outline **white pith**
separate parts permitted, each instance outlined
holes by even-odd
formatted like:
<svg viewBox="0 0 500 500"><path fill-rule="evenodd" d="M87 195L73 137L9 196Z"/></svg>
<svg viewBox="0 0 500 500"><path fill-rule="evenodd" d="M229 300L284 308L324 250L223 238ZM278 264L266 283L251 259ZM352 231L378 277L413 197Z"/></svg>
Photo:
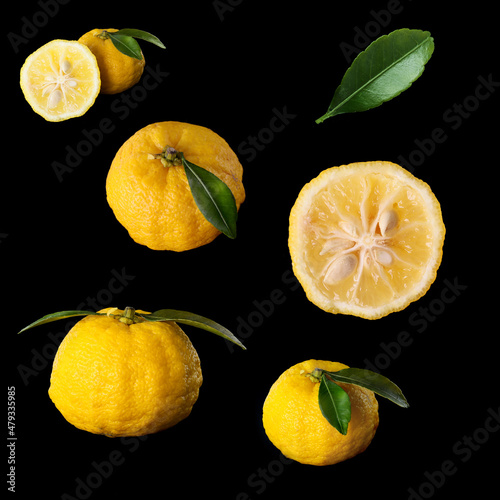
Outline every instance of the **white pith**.
<svg viewBox="0 0 500 500"><path fill-rule="evenodd" d="M52 109L56 107L62 99L67 105L69 95L79 94L77 87L78 87L78 79L72 76L73 65L67 59L61 58L57 67L51 60L51 69L49 73L44 76L45 83L41 86L42 91L42 95L47 97L47 109Z"/></svg>
<svg viewBox="0 0 500 500"><path fill-rule="evenodd" d="M379 211L379 217L370 223L363 216L358 222L354 219L341 221L338 228L334 229L327 235L323 234L324 243L319 255L327 255L327 262L323 270L322 280L327 284L332 284L345 279L355 273L354 281L359 282L359 277L365 267L375 266L379 276L384 277L384 268L389 266L396 260L401 260L391 248L391 239L398 230L397 223L397 213L388 207ZM395 223L389 228L380 222L390 216Z"/></svg>

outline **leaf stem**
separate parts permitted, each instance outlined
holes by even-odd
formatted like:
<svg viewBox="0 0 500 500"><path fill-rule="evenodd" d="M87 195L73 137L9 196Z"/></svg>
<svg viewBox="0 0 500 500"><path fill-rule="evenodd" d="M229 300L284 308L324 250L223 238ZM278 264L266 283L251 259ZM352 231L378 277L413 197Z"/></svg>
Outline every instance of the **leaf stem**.
<svg viewBox="0 0 500 500"><path fill-rule="evenodd" d="M326 113L326 114L319 118L315 120L315 123L318 124L322 123L324 121L328 118L329 118L329 113Z"/></svg>

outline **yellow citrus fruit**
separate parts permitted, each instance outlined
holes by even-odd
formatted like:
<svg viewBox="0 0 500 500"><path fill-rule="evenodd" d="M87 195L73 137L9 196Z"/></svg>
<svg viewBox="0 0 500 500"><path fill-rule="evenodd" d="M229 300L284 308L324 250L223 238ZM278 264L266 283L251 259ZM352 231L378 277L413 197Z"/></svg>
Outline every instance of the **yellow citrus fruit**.
<svg viewBox="0 0 500 500"><path fill-rule="evenodd" d="M304 464L317 465L331 465L353 457L366 449L374 437L379 422L378 403L372 391L355 385L335 382L347 392L351 405L351 417L346 435L342 434L331 425L322 414L318 401L319 384L312 381L306 374L317 368L328 371L337 371L349 367L341 363L317 360L307 360L293 366L282 373L272 386L263 404L263 426L270 441L287 457Z"/></svg>
<svg viewBox="0 0 500 500"><path fill-rule="evenodd" d="M289 231L289 245L294 273L302 285L309 300L324 310L333 313L349 314L369 319L377 319L404 308L425 294L435 279L441 261L445 232L440 205L428 185L398 165L388 162L378 161L349 164L328 169L303 187L291 211Z"/></svg>
<svg viewBox="0 0 500 500"><path fill-rule="evenodd" d="M128 324L123 322L124 312L113 308L100 311L114 314L103 316L97 315L87 316L76 324L62 341L55 358L50 383L49 396L66 420L78 428L92 433L110 436L136 436L153 433L169 428L188 416L198 397L202 376L198 354L183 330L175 322L143 322Z"/></svg>
<svg viewBox="0 0 500 500"><path fill-rule="evenodd" d="M101 93L106 94L116 94L128 89L140 81L145 65L144 55L141 60L130 57L119 51L113 44L106 32L117 32L117 29L93 29L80 37L79 41L90 49L95 56L98 64L101 75Z"/></svg>
<svg viewBox="0 0 500 500"><path fill-rule="evenodd" d="M220 232L206 220L194 201L183 166L165 166L160 157L167 146L183 153L185 159L213 173L229 187L234 196L237 209L246 197L242 182L243 169L237 157L225 140L208 128L180 122L168 121L151 124L138 131L121 146L112 163L106 181L107 200L118 221L125 227L136 242L155 250L183 251L204 245L212 241Z"/></svg>
<svg viewBox="0 0 500 500"><path fill-rule="evenodd" d="M100 88L100 76L96 58L88 48L76 41L60 40L53 40L29 55L21 69L20 78L20 83L24 96L35 112L47 120L54 122L65 120L83 115L94 103Z"/></svg>

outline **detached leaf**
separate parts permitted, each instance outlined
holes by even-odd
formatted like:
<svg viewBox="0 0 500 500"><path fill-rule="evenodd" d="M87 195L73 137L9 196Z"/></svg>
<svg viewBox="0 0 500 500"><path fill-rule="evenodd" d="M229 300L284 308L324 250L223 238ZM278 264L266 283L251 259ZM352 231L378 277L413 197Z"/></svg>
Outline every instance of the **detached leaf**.
<svg viewBox="0 0 500 500"><path fill-rule="evenodd" d="M232 334L228 329L212 320L207 318L190 312L168 309L164 309L151 313L153 314L145 314L135 313L139 316L147 321L172 321L196 327L210 332L220 336L236 344L243 349L246 350L245 346L241 343L237 337Z"/></svg>
<svg viewBox="0 0 500 500"><path fill-rule="evenodd" d="M154 44L161 48L166 49L165 45L155 36L145 31L134 29L121 29L113 33L116 35L124 35L135 38L141 39Z"/></svg>
<svg viewBox="0 0 500 500"><path fill-rule="evenodd" d="M182 155L182 161L194 200L202 213L207 220L220 231L233 240L236 236L236 223L238 214L235 199L229 187L215 175L208 171L188 161Z"/></svg>
<svg viewBox="0 0 500 500"><path fill-rule="evenodd" d="M21 333L31 328L48 323L62 319L79 316L98 315L98 313L92 311L72 310L67 311L62 311L46 315L20 330L18 333Z"/></svg>
<svg viewBox="0 0 500 500"><path fill-rule="evenodd" d="M401 29L378 38L356 57L351 66L346 72L340 84L335 91L334 96L326 114L315 121L319 123L330 117L344 113L364 111L379 106L383 103L392 99L411 86L414 81L419 78L423 71L434 50L434 42L429 32L412 29Z"/></svg>
<svg viewBox="0 0 500 500"><path fill-rule="evenodd" d="M321 412L331 425L337 429L341 434L346 435L348 430L348 425L351 419L351 408L350 399L347 393L339 385L328 379L323 373L320 383L318 396L318 400Z"/></svg>
<svg viewBox="0 0 500 500"><path fill-rule="evenodd" d="M137 41L132 37L127 35L120 34L116 34L119 32L107 32L113 44L119 51L128 56L142 61L143 56L139 45Z"/></svg>
<svg viewBox="0 0 500 500"><path fill-rule="evenodd" d="M409 408L409 404L398 386L385 377L369 370L354 368L348 368L335 372L325 372L327 377L339 382L354 384L368 389L402 407Z"/></svg>

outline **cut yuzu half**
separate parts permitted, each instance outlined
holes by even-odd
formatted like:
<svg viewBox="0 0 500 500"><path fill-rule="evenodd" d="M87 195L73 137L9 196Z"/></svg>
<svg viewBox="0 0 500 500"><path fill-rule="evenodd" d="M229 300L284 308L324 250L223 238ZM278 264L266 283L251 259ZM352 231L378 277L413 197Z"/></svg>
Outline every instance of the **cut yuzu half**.
<svg viewBox="0 0 500 500"><path fill-rule="evenodd" d="M29 56L21 69L20 84L25 97L35 112L47 120L55 122L83 115L94 103L100 89L100 75L96 58L88 47L77 41L59 40L54 40L41 47Z"/></svg>
<svg viewBox="0 0 500 500"><path fill-rule="evenodd" d="M294 272L309 300L325 311L352 315L370 319L376 319L403 309L426 293L435 278L441 261L445 230L439 203L428 185L398 165L388 162L378 161L356 163L328 169L303 187L291 211L289 233L289 246Z"/></svg>

